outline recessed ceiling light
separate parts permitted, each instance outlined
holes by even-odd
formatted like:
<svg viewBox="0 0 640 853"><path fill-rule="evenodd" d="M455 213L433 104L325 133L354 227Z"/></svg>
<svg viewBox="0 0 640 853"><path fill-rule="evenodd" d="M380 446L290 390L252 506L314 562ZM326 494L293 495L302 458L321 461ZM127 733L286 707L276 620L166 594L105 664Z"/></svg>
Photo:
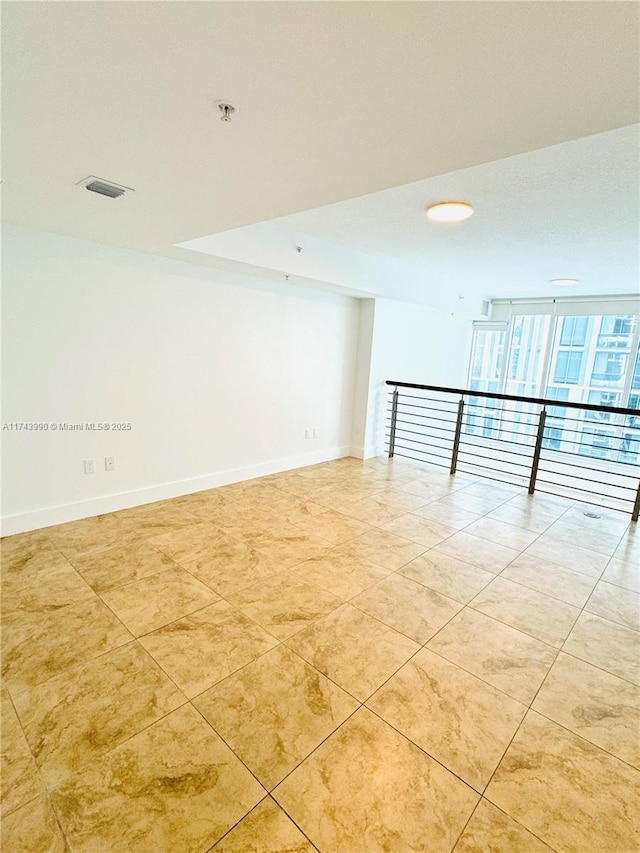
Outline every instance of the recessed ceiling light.
<svg viewBox="0 0 640 853"><path fill-rule="evenodd" d="M472 205L466 202L452 201L434 203L426 208L426 214L428 219L435 222L441 222L445 223L458 222L465 220L472 216L474 211Z"/></svg>
<svg viewBox="0 0 640 853"><path fill-rule="evenodd" d="M578 284L579 279L575 278L556 278L552 279L550 283L554 286L559 287L572 287Z"/></svg>

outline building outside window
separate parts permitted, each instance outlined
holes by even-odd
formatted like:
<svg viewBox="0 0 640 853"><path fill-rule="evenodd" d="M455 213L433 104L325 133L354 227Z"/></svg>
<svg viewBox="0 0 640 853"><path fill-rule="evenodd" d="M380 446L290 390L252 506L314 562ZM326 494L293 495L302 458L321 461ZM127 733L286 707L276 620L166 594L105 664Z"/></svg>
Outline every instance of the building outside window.
<svg viewBox="0 0 640 853"><path fill-rule="evenodd" d="M555 450L635 464L640 460L640 351L638 347L638 315L629 313L553 316L549 313L517 314L515 305L507 331L489 328L479 339L480 328L476 332L472 355L471 388L477 390L500 390L507 394L536 397L587 404L639 409L638 416L617 417L607 412L583 412L559 406L548 407L543 447ZM509 416L517 423L510 423L509 429L523 438L532 434L531 415L537 416L539 406L522 404L522 414ZM477 417L474 423L477 434L490 435L495 438L506 437L506 426L501 429L498 413L493 411L488 433L487 417L481 425ZM499 347L500 360L493 355Z"/></svg>

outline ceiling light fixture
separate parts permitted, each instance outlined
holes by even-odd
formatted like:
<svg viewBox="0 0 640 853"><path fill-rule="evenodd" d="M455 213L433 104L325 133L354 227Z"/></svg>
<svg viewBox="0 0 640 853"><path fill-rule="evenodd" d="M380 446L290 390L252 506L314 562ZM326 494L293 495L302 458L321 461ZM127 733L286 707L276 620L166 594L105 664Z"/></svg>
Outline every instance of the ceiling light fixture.
<svg viewBox="0 0 640 853"><path fill-rule="evenodd" d="M464 221L473 215L474 211L472 205L466 202L454 201L448 201L444 202L440 202L427 206L426 211L427 218L432 221L442 223L448 223Z"/></svg>
<svg viewBox="0 0 640 853"><path fill-rule="evenodd" d="M576 278L556 278L549 281L553 286L560 287L572 287L577 285L579 280Z"/></svg>

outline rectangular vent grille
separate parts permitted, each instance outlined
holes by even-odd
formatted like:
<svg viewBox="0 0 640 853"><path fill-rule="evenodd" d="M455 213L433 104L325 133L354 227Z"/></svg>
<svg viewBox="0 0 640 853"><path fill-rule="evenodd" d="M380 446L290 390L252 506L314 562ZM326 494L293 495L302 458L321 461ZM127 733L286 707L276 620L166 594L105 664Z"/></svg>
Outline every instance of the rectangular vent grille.
<svg viewBox="0 0 640 853"><path fill-rule="evenodd" d="M94 176L89 176L78 183L79 186L83 186L89 191L111 198L118 198L129 192L134 192L131 188L119 185L111 181Z"/></svg>
<svg viewBox="0 0 640 853"><path fill-rule="evenodd" d="M86 189L92 192L98 193L111 198L117 198L125 194L125 189L99 181L92 181L86 185Z"/></svg>

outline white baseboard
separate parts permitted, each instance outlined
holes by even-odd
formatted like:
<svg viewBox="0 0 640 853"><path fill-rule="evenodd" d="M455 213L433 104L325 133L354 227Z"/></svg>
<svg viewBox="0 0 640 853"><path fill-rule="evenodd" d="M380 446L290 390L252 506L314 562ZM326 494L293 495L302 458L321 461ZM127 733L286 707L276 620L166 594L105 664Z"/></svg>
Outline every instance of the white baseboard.
<svg viewBox="0 0 640 853"><path fill-rule="evenodd" d="M384 448L374 447L375 448L368 447L366 448L362 446L352 446L348 449L350 451L348 455L359 459L365 460L380 456L385 454Z"/></svg>
<svg viewBox="0 0 640 853"><path fill-rule="evenodd" d="M230 470L208 474L203 476L100 497L80 502L49 507L24 513L5 516L0 520L1 533L3 537L129 508L230 484L299 468L352 455L353 447L342 446Z"/></svg>

